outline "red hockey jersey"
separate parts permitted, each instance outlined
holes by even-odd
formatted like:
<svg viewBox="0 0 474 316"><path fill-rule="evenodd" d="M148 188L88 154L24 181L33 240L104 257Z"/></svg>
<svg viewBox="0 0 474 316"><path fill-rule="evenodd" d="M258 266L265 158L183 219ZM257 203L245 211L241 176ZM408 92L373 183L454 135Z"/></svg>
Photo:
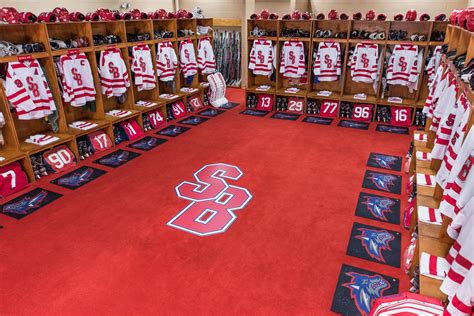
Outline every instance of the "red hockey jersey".
<svg viewBox="0 0 474 316"><path fill-rule="evenodd" d="M339 43L335 42L322 42L318 44L318 49L313 66L313 73L317 77L319 81L334 81L338 80L341 73L341 52Z"/></svg>
<svg viewBox="0 0 474 316"><path fill-rule="evenodd" d="M88 135L89 140L93 146L94 152L99 152L104 151L112 147L114 145L113 144L110 138L106 133L102 131L97 131L99 132L92 133Z"/></svg>
<svg viewBox="0 0 474 316"><path fill-rule="evenodd" d="M120 123L120 124L126 135L129 141L132 141L137 139L144 135L144 134L140 127L136 121L135 119L131 119L126 121Z"/></svg>
<svg viewBox="0 0 474 316"><path fill-rule="evenodd" d="M56 147L43 153L43 157L45 162L53 171L57 173L62 172L76 166L75 157L71 150L65 145L60 146Z"/></svg>
<svg viewBox="0 0 474 316"><path fill-rule="evenodd" d="M18 162L13 162L13 163L0 167L0 198L3 198L9 195L19 191L25 188L29 185L27 176L23 170Z"/></svg>

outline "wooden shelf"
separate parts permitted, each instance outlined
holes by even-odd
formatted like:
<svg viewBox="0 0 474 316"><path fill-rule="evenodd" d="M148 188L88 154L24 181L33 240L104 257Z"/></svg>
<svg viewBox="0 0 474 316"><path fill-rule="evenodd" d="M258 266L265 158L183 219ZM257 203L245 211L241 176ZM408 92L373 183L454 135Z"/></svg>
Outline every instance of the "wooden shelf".
<svg viewBox="0 0 474 316"><path fill-rule="evenodd" d="M313 92L309 92L307 96L308 98L317 99L324 99L335 100L339 100L341 99L340 92L333 92L330 96L326 96L318 95L318 92L320 91L311 91Z"/></svg>
<svg viewBox="0 0 474 316"><path fill-rule="evenodd" d="M399 41L387 40L386 43L388 45L406 44L412 45L423 46L428 46L428 43L425 41Z"/></svg>
<svg viewBox="0 0 474 316"><path fill-rule="evenodd" d="M140 112L141 111L130 109L123 109L131 112L131 114L130 115L123 117L118 117L107 115L105 115L105 119L108 121L112 122L112 124L115 124L120 122L125 121L129 119L137 117Z"/></svg>
<svg viewBox="0 0 474 316"><path fill-rule="evenodd" d="M31 59L40 59L49 58L50 56L51 55L47 52L39 52L41 53L22 54L10 56L0 57L0 63L6 63L10 62L17 61L22 58L27 58L31 57Z"/></svg>
<svg viewBox="0 0 474 316"><path fill-rule="evenodd" d="M78 137L89 134L102 129L109 127L111 123L107 120L100 120L86 119L85 121L92 123L98 124L99 125L95 127L87 130L82 130L70 127L69 126L68 133L70 134L76 136L74 137Z"/></svg>
<svg viewBox="0 0 474 316"><path fill-rule="evenodd" d="M354 98L354 96L352 95L343 94L341 97L341 100L344 101L358 103L367 103L374 104L377 102L377 98L374 96L367 95L367 98L364 100Z"/></svg>
<svg viewBox="0 0 474 316"><path fill-rule="evenodd" d="M25 154L15 149L6 149L2 148L1 150L0 148L0 157L6 158L2 161L0 161L0 166L4 166L9 164L15 161L17 161L24 158Z"/></svg>
<svg viewBox="0 0 474 316"><path fill-rule="evenodd" d="M47 150L56 146L69 142L73 140L73 136L69 134L65 134L49 132L45 132L44 135L57 137L60 138L56 141L46 145L42 146L37 145L35 144L27 143L23 140L21 141L20 146L20 150L30 155Z"/></svg>
<svg viewBox="0 0 474 316"><path fill-rule="evenodd" d="M75 52L82 53L91 52L95 49L92 47L83 47L79 48L63 49L56 50L53 50L51 53L52 56L59 56L71 54L71 53Z"/></svg>
<svg viewBox="0 0 474 316"><path fill-rule="evenodd" d="M387 98L383 98L385 99L378 99L378 104L390 106L408 107L412 107L413 108L416 106L415 101L416 100L403 99L403 102L399 103L393 102L389 102Z"/></svg>
<svg viewBox="0 0 474 316"><path fill-rule="evenodd" d="M140 106L135 105L134 108L136 110L142 112L140 113L144 113L157 109L162 108L166 106L166 103L156 100L142 100L156 103L156 105L148 107Z"/></svg>
<svg viewBox="0 0 474 316"><path fill-rule="evenodd" d="M274 94L276 92L276 88L274 87L272 87L268 90L257 90L257 87L259 86L251 86L246 89L247 92L250 92L258 94Z"/></svg>
<svg viewBox="0 0 474 316"><path fill-rule="evenodd" d="M315 42L331 42L344 43L348 43L348 39L346 38L312 38L312 41Z"/></svg>
<svg viewBox="0 0 474 316"><path fill-rule="evenodd" d="M379 40L361 39L349 39L349 43L358 44L358 43L362 43L375 44L382 45L386 44L386 41L384 40Z"/></svg>
<svg viewBox="0 0 474 316"><path fill-rule="evenodd" d="M302 97L306 97L307 93L307 90L301 89L300 87L300 91L299 91L295 93L285 92L286 89L289 89L287 88L276 89L276 94L280 95L289 96Z"/></svg>
<svg viewBox="0 0 474 316"><path fill-rule="evenodd" d="M260 40L265 40L278 41L278 37L271 37L265 36L259 37L249 36L248 39L249 41Z"/></svg>

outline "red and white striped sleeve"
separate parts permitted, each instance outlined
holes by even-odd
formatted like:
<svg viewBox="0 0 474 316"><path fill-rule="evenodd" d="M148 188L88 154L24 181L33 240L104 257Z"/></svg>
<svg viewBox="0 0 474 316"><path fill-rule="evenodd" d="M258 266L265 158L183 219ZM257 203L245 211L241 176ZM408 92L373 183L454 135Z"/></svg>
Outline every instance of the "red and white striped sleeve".
<svg viewBox="0 0 474 316"><path fill-rule="evenodd" d="M462 284L460 285L455 294L446 308L443 315L446 316L468 316L473 314L474 308L474 269L471 269Z"/></svg>

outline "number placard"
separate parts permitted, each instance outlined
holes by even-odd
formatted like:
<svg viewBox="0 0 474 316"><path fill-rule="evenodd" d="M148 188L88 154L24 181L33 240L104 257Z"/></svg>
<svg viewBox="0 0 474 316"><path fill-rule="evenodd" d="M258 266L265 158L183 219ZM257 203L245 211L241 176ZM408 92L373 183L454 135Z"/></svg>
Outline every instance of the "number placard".
<svg viewBox="0 0 474 316"><path fill-rule="evenodd" d="M189 104L191 105L195 112L196 111L204 106L204 105L199 96L200 95L196 95L188 99Z"/></svg>
<svg viewBox="0 0 474 316"><path fill-rule="evenodd" d="M286 111L299 114L303 114L304 108L304 100L305 99L301 98L290 97L288 103L288 110Z"/></svg>
<svg viewBox="0 0 474 316"><path fill-rule="evenodd" d="M390 120L391 125L400 126L410 126L411 124L411 119L412 109L408 107L400 107L395 106L391 107L391 122Z"/></svg>
<svg viewBox="0 0 474 316"><path fill-rule="evenodd" d="M330 100L326 100L321 103L321 105L320 116L333 118L337 117L339 102L337 101Z"/></svg>
<svg viewBox="0 0 474 316"><path fill-rule="evenodd" d="M369 104L354 104L353 107L352 120L357 121L366 122L370 122L372 118L373 112L373 105Z"/></svg>
<svg viewBox="0 0 474 316"><path fill-rule="evenodd" d="M150 122L153 128L155 129L164 124L165 122L164 117L159 109L155 111L152 111L147 114Z"/></svg>
<svg viewBox="0 0 474 316"><path fill-rule="evenodd" d="M171 105L171 109L175 118L180 118L185 116L186 114L186 109L183 102L179 101Z"/></svg>
<svg viewBox="0 0 474 316"><path fill-rule="evenodd" d="M273 97L275 96L268 94L258 94L258 101L256 109L266 111L271 111L273 107Z"/></svg>

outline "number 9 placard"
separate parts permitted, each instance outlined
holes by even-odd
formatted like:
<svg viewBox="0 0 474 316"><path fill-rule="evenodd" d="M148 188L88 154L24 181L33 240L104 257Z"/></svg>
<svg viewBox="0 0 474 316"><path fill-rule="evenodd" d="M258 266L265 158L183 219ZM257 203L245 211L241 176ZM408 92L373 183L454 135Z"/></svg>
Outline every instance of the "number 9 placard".
<svg viewBox="0 0 474 316"><path fill-rule="evenodd" d="M356 121L365 122L370 122L372 118L373 114L373 105L369 104L354 104L353 107L352 120Z"/></svg>
<svg viewBox="0 0 474 316"><path fill-rule="evenodd" d="M286 111L299 114L303 114L304 106L304 99L300 98L292 97L290 97L288 103L288 110Z"/></svg>
<svg viewBox="0 0 474 316"><path fill-rule="evenodd" d="M333 118L337 117L339 102L337 101L330 100L326 100L321 103L321 109L319 115L323 117L328 117Z"/></svg>

